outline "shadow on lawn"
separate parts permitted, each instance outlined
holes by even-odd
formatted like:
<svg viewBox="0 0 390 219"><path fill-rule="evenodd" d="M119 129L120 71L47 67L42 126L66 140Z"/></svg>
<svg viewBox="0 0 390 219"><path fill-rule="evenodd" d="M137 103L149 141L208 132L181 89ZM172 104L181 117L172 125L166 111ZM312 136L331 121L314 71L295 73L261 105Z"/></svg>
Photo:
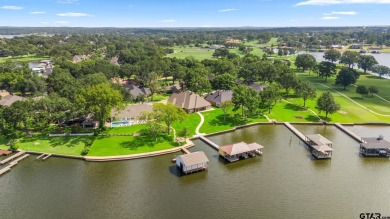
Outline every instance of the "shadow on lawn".
<svg viewBox="0 0 390 219"><path fill-rule="evenodd" d="M296 105L288 103L284 106L284 110L285 109L296 111L306 111L306 108L305 108L301 106Z"/></svg>
<svg viewBox="0 0 390 219"><path fill-rule="evenodd" d="M158 136L156 141L153 136L143 135L145 136L140 136L134 137L134 139L130 141L121 142L120 145L121 146L125 148L127 148L131 150L135 150L140 147L148 146L149 147L153 147L157 144L160 143L167 142L172 146L177 146L177 144L176 143L172 141L172 137L171 136L163 135L158 135Z"/></svg>
<svg viewBox="0 0 390 219"><path fill-rule="evenodd" d="M50 146L52 147L65 146L70 148L75 146L79 144L79 143L83 143L86 145L92 145L93 141L95 140L95 136L83 137L73 137L75 136L69 137L49 137L45 134L41 135L36 135L23 138L19 141L22 143L31 143L43 141L48 141Z"/></svg>
<svg viewBox="0 0 390 219"><path fill-rule="evenodd" d="M241 115L235 114L234 116L228 115L226 115L226 120L224 120L224 115L219 115L214 118L216 119L211 120L209 123L210 125L215 126L225 126L227 125L231 127L247 124L245 123L248 121L241 117Z"/></svg>

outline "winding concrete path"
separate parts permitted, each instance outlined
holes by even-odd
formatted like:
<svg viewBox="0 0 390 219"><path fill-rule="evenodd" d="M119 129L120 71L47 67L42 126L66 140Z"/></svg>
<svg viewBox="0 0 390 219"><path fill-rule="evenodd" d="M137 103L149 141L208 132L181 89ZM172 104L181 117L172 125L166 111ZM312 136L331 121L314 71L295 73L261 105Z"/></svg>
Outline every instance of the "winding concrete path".
<svg viewBox="0 0 390 219"><path fill-rule="evenodd" d="M357 105L364 109L365 109L370 112L377 115L381 116L390 117L390 115L385 114L381 114L374 111L364 106L359 103L358 103L344 94L335 90L332 88L326 85L319 83L321 85L341 95Z"/></svg>
<svg viewBox="0 0 390 219"><path fill-rule="evenodd" d="M204 122L204 116L199 112L196 113L200 116L201 120L197 127L195 131L196 135L202 135L199 131Z"/></svg>

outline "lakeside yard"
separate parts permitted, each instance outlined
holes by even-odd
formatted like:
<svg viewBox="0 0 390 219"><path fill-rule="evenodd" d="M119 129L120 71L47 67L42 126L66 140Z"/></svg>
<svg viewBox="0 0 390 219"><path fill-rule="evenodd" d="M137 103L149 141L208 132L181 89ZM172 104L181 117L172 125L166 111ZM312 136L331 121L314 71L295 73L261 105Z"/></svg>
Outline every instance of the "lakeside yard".
<svg viewBox="0 0 390 219"><path fill-rule="evenodd" d="M40 60L47 59L51 58L49 56L37 55L25 55L27 56L10 57L0 57L0 63L4 63L5 62L8 60L14 62L24 62L35 61Z"/></svg>

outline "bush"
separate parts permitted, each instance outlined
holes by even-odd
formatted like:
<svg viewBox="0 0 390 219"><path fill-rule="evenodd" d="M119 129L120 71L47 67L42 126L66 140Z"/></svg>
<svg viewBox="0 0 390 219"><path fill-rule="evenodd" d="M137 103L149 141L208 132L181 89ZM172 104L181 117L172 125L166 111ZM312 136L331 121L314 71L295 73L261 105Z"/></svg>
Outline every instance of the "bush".
<svg viewBox="0 0 390 219"><path fill-rule="evenodd" d="M89 146L85 146L81 153L82 156L84 156L88 154L90 149Z"/></svg>

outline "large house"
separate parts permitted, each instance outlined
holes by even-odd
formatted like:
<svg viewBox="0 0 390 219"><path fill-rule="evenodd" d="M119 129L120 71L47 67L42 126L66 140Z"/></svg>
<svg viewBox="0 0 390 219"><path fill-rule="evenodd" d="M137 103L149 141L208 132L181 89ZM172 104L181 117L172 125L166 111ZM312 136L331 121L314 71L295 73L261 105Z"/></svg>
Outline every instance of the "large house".
<svg viewBox="0 0 390 219"><path fill-rule="evenodd" d="M112 127L125 126L129 126L135 124L140 124L146 122L144 121L139 119L139 115L140 116L142 112L152 112L153 110L153 105L145 104L141 104L137 105L128 105L122 110L117 110L113 109L111 112L111 125Z"/></svg>
<svg viewBox="0 0 390 219"><path fill-rule="evenodd" d="M175 93L170 96L168 100L168 102L172 103L179 107L183 109L188 113L191 113L206 110L211 108L211 104L203 98L196 94L190 91L187 91L179 93Z"/></svg>
<svg viewBox="0 0 390 219"><path fill-rule="evenodd" d="M89 54L88 56L86 55L75 55L72 60L73 63L76 63L81 62L85 60L90 58Z"/></svg>
<svg viewBox="0 0 390 219"><path fill-rule="evenodd" d="M16 95L10 94L8 91L2 90L0 92L1 99L0 100L0 106L11 106L14 102L19 101L24 99L23 97Z"/></svg>
<svg viewBox="0 0 390 219"><path fill-rule="evenodd" d="M266 84L260 84L254 83L251 85L249 86L258 92L256 93L259 93L263 91L267 86Z"/></svg>
<svg viewBox="0 0 390 219"><path fill-rule="evenodd" d="M214 93L206 95L205 100L209 101L213 106L221 107L222 102L227 101L232 99L233 93L231 90L226 90L220 91L222 90L218 90L214 92Z"/></svg>
<svg viewBox="0 0 390 219"><path fill-rule="evenodd" d="M126 90L130 92L130 93L133 98L137 98L143 95L146 96L146 97L151 95L151 92L149 88L144 88L146 87L139 88L138 86L131 84L126 84L128 85L123 85Z"/></svg>

